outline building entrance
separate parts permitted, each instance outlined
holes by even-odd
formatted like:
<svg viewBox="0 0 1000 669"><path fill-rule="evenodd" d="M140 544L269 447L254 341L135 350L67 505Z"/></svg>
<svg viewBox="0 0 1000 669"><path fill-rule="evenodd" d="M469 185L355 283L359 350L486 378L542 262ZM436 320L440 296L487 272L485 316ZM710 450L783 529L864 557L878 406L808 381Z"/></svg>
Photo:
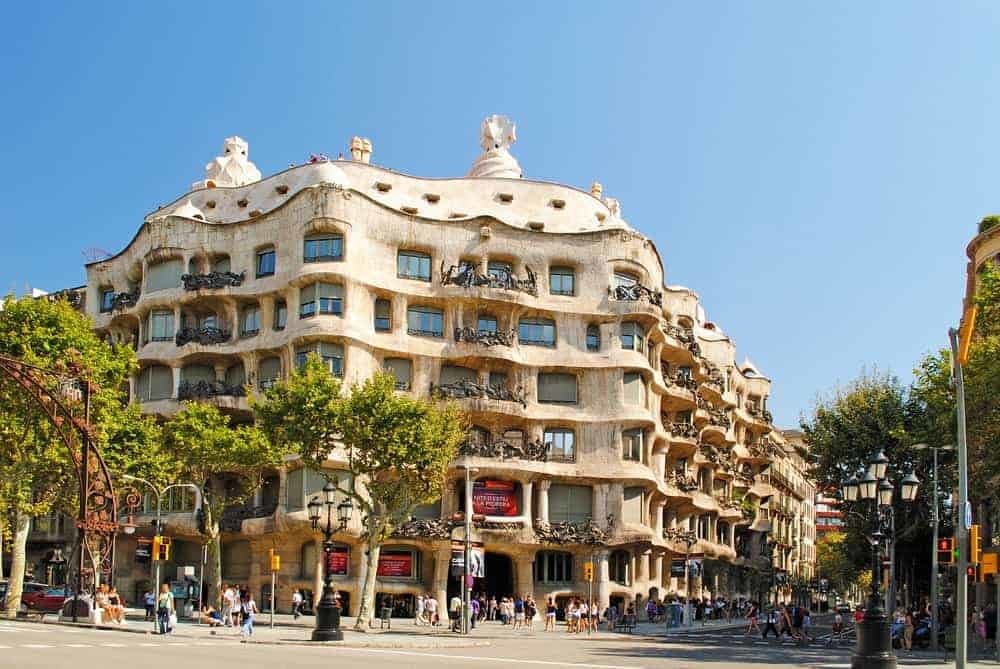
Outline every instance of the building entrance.
<svg viewBox="0 0 1000 669"><path fill-rule="evenodd" d="M510 596L516 594L514 590L514 572L512 559L508 555L488 552L485 555L485 577L477 580L477 589L483 592L488 596L495 596L499 599L505 596Z"/></svg>

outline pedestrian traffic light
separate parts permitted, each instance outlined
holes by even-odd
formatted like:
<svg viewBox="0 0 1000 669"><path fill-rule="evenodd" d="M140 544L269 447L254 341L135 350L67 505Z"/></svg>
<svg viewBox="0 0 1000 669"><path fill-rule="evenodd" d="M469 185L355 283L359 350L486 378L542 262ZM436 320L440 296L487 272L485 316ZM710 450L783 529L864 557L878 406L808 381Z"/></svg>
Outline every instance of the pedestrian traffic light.
<svg viewBox="0 0 1000 669"><path fill-rule="evenodd" d="M980 544L980 526L977 524L973 524L970 529L969 533L970 549L970 557L969 562L973 564L978 564L980 561L980 555L981 551Z"/></svg>
<svg viewBox="0 0 1000 669"><path fill-rule="evenodd" d="M938 562L941 564L949 564L953 563L953 539L949 537L945 538L938 538L937 551Z"/></svg>
<svg viewBox="0 0 1000 669"><path fill-rule="evenodd" d="M587 582L593 582L593 562L585 562L583 565L583 580Z"/></svg>
<svg viewBox="0 0 1000 669"><path fill-rule="evenodd" d="M967 570L966 574L968 578L976 582L980 581L979 572L980 574L979 565L971 564L967 566Z"/></svg>
<svg viewBox="0 0 1000 669"><path fill-rule="evenodd" d="M170 546L171 538L158 535L153 537L151 556L152 555L153 560L165 561L169 560Z"/></svg>

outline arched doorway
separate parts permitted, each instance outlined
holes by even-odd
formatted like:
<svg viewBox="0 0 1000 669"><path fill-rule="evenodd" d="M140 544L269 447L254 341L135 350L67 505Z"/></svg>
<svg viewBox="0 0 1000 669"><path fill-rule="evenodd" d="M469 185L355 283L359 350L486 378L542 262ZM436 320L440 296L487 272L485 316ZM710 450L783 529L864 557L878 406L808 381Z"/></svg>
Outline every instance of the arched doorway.
<svg viewBox="0 0 1000 669"><path fill-rule="evenodd" d="M513 562L510 556L501 553L485 552L485 577L478 580L482 583L477 583L478 589L484 592L488 597L493 596L501 597L514 595L514 571Z"/></svg>

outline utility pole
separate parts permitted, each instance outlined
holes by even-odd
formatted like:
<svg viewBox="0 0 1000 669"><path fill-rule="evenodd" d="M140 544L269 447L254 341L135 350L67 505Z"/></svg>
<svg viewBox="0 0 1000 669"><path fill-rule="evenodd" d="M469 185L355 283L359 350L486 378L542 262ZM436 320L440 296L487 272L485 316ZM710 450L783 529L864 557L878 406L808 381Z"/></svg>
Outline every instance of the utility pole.
<svg viewBox="0 0 1000 669"><path fill-rule="evenodd" d="M933 511L932 515L933 535L931 582L931 649L936 652L938 648L938 590L939 586L937 545L939 528L937 462L937 449L933 448Z"/></svg>
<svg viewBox="0 0 1000 669"><path fill-rule="evenodd" d="M969 557L968 534L971 523L969 508L965 401L962 363L963 357L959 355L959 332L953 328L948 331L952 351L953 371L953 379L956 397L957 413L957 439L959 487L958 494L958 521L955 528L955 536L958 547L958 561L956 565L956 650L955 656L956 669L965 669L967 660L967 629L968 601L967 569Z"/></svg>

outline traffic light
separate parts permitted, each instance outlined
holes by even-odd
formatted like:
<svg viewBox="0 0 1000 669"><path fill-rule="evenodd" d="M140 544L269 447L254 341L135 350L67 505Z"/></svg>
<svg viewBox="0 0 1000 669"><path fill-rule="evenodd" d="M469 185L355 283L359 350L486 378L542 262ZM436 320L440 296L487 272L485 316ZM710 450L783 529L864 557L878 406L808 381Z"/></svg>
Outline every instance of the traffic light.
<svg viewBox="0 0 1000 669"><path fill-rule="evenodd" d="M969 562L972 564L978 564L980 561L980 555L981 551L980 544L980 526L977 524L973 524L970 529L969 533L970 549L970 557Z"/></svg>
<svg viewBox="0 0 1000 669"><path fill-rule="evenodd" d="M153 537L151 554L153 560L165 561L169 560L171 538L159 535Z"/></svg>
<svg viewBox="0 0 1000 669"><path fill-rule="evenodd" d="M281 558L279 554L273 549L269 549L269 556L270 570L273 572L279 572L280 568Z"/></svg>
<svg viewBox="0 0 1000 669"><path fill-rule="evenodd" d="M583 563L583 580L587 582L593 582L593 563L588 561L588 562Z"/></svg>
<svg viewBox="0 0 1000 669"><path fill-rule="evenodd" d="M952 564L954 560L953 551L953 539L949 537L944 538L939 538L937 545L937 555L939 564Z"/></svg>
<svg viewBox="0 0 1000 669"><path fill-rule="evenodd" d="M152 558L154 561L159 560L159 557L161 545L161 537L155 534L152 540L151 553Z"/></svg>
<svg viewBox="0 0 1000 669"><path fill-rule="evenodd" d="M979 582L981 580L980 576L980 572L979 565L971 564L967 566L967 573L968 578L975 582Z"/></svg>

